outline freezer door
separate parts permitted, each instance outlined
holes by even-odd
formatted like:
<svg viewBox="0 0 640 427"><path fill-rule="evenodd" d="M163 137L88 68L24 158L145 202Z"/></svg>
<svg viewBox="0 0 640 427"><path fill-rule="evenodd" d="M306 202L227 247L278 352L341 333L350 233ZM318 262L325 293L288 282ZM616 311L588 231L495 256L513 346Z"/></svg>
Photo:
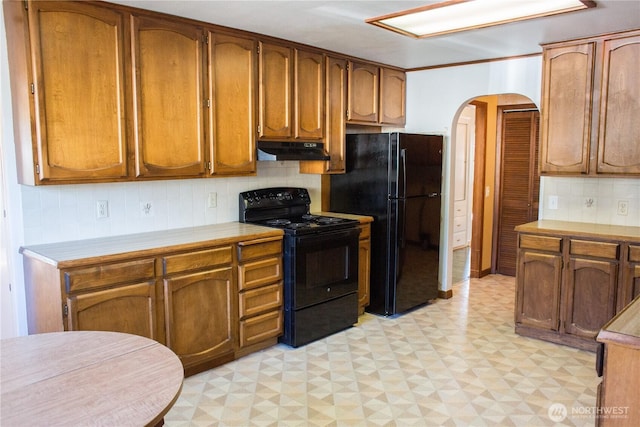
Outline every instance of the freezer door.
<svg viewBox="0 0 640 427"><path fill-rule="evenodd" d="M441 191L442 163L442 137L437 135L403 134L396 134L391 136L390 153L391 161L390 173L391 197L404 198L431 195L439 195Z"/></svg>

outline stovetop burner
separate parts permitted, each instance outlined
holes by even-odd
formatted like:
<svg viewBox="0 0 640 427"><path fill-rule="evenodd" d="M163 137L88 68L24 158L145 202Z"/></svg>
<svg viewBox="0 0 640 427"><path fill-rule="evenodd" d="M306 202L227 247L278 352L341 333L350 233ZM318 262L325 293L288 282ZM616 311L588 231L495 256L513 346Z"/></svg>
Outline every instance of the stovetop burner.
<svg viewBox="0 0 640 427"><path fill-rule="evenodd" d="M357 225L359 221L343 218L311 214L309 210L311 201L308 191L303 188L279 188L261 189L240 193L239 198L240 206L239 213L240 221L284 229L285 233L297 234L314 233L353 227Z"/></svg>

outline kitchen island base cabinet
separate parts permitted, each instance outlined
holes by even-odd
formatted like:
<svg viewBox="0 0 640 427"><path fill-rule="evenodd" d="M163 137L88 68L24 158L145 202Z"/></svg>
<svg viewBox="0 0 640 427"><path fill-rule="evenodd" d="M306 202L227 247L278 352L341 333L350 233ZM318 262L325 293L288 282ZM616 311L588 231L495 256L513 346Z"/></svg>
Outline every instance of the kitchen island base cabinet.
<svg viewBox="0 0 640 427"><path fill-rule="evenodd" d="M634 242L640 238L640 229L636 227L620 227L612 231L612 227L557 221L543 220L518 226L518 257L516 277L515 330L518 334L592 351L597 349L595 338L601 327L626 305L632 292L633 282L631 271Z"/></svg>

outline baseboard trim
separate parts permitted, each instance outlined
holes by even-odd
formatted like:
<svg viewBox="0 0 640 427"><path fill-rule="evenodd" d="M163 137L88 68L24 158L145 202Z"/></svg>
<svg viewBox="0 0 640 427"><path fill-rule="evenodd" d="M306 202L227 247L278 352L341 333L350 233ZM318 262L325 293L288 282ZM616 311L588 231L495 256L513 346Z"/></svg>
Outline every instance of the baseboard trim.
<svg viewBox="0 0 640 427"><path fill-rule="evenodd" d="M452 289L450 289L445 291L441 290L438 290L438 298L443 299L448 299L452 298L453 294L453 293Z"/></svg>

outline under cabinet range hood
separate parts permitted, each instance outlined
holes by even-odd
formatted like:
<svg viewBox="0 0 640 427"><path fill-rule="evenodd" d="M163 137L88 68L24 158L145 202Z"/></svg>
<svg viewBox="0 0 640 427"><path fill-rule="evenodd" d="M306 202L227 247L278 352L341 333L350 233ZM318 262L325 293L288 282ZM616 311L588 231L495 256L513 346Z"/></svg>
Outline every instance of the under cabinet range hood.
<svg viewBox="0 0 640 427"><path fill-rule="evenodd" d="M257 141L257 161L264 161L311 160L329 160L330 157L324 148L324 143L318 142L297 142L275 141Z"/></svg>

